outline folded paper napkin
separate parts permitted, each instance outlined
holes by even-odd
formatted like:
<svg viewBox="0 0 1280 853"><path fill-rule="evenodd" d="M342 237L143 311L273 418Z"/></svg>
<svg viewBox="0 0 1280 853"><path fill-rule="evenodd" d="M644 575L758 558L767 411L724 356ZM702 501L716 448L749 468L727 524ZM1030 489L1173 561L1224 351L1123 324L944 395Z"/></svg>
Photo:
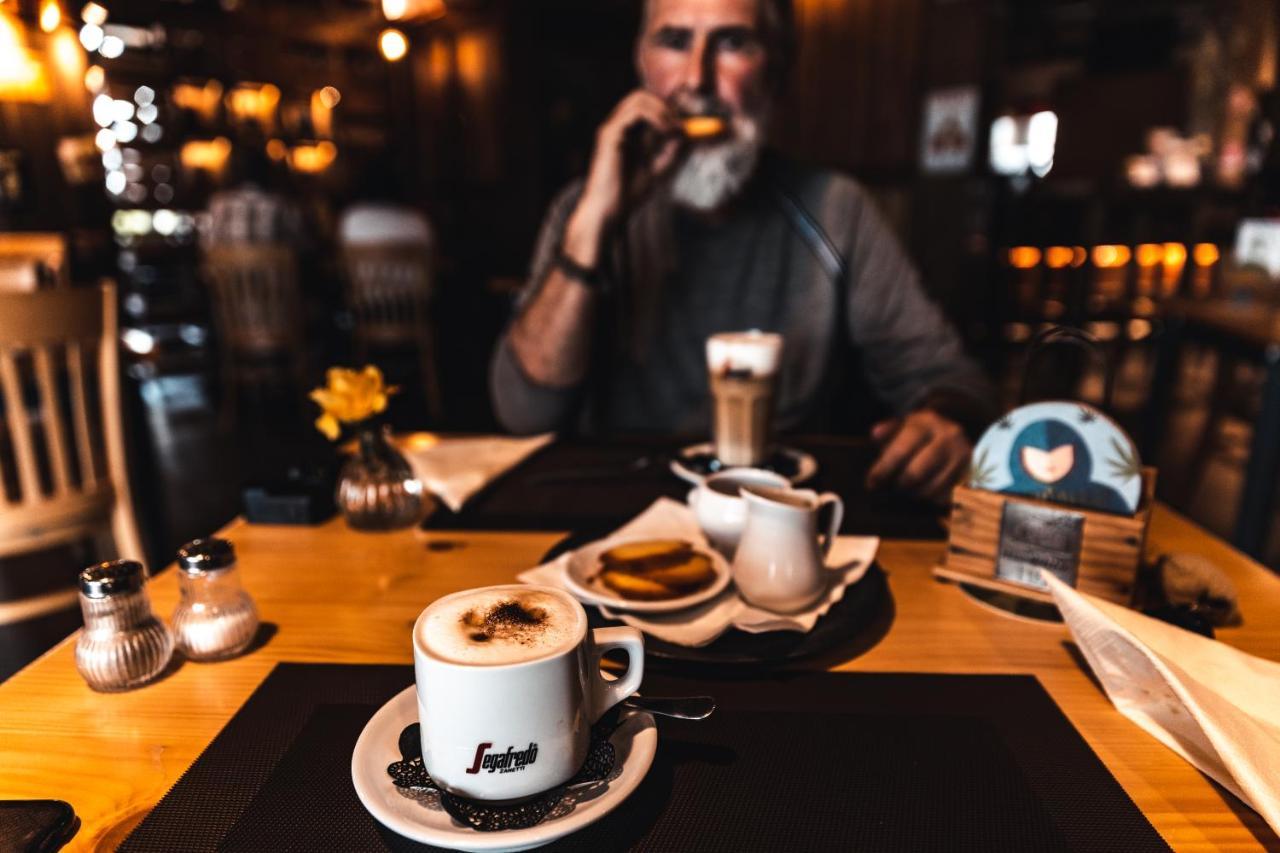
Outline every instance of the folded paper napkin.
<svg viewBox="0 0 1280 853"><path fill-rule="evenodd" d="M549 433L523 438L496 436L454 437L425 434L410 435L401 448L419 480L454 512L458 512L470 497L551 441L555 434Z"/></svg>
<svg viewBox="0 0 1280 853"><path fill-rule="evenodd" d="M716 597L698 606L670 613L630 613L601 607L602 614L637 628L658 639L683 646L698 647L708 645L731 627L750 633L783 630L806 632L812 629L818 619L843 597L845 589L864 575L874 559L880 540L875 537L839 536L833 545L826 561L833 570L826 594L811 608L796 614L778 614L755 607L744 601L732 584ZM686 505L662 497L630 522L605 538L605 544L641 539L676 538L709 548L692 511ZM565 587L564 577L572 551L517 576L521 582Z"/></svg>
<svg viewBox="0 0 1280 853"><path fill-rule="evenodd" d="M1123 714L1259 812L1272 828L1280 833L1280 663L1254 657L1217 642L1107 602L1081 594L1045 572L1052 594L1082 653L1114 705Z"/></svg>

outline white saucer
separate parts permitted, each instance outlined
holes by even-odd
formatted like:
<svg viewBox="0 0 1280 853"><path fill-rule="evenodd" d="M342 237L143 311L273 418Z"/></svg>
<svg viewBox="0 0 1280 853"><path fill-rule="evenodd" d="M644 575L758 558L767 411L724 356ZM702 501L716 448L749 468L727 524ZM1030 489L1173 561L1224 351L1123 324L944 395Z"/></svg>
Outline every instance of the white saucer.
<svg viewBox="0 0 1280 853"><path fill-rule="evenodd" d="M352 778L357 795L367 810L380 824L413 841L461 851L522 851L545 845L595 822L621 804L641 782L651 766L657 748L657 727L649 713L624 708L621 724L609 739L615 748L615 766L609 779L574 787L562 804L541 823L528 829L482 832L456 823L440 805L434 792L402 791L396 788L387 772L388 765L401 759L398 744L403 729L419 720L414 686L410 686L395 696L372 716L357 741L352 758Z"/></svg>
<svg viewBox="0 0 1280 853"><path fill-rule="evenodd" d="M696 486L704 480L706 475L687 465L685 461L688 457L705 454L714 455L714 446L710 441L684 447L671 460L669 468L676 476ZM779 447L777 451L792 460L795 465L795 473L787 478L795 485L806 482L817 473L818 467L816 459L809 453L796 448Z"/></svg>
<svg viewBox="0 0 1280 853"><path fill-rule="evenodd" d="M564 571L564 581L570 593L585 604L602 605L617 611L656 613L672 612L688 608L709 600L720 594L728 585L731 579L730 567L724 556L709 547L694 547L695 552L709 557L717 578L708 586L682 597L655 601L628 599L610 589L597 579L600 553L622 542L613 540L607 541L601 540L578 549L572 554Z"/></svg>

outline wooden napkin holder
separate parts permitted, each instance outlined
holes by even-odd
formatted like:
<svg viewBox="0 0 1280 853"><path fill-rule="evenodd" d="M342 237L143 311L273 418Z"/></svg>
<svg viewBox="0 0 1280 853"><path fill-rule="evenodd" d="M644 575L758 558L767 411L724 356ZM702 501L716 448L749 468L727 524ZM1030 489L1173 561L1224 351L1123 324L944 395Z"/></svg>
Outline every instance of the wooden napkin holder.
<svg viewBox="0 0 1280 853"><path fill-rule="evenodd" d="M1054 602L1047 588L1027 583L1044 566L1079 591L1126 606L1132 603L1155 495L1156 468L1142 468L1143 492L1136 515L1126 516L960 486L953 491L948 547L943 563L934 568L935 576L1046 603Z"/></svg>

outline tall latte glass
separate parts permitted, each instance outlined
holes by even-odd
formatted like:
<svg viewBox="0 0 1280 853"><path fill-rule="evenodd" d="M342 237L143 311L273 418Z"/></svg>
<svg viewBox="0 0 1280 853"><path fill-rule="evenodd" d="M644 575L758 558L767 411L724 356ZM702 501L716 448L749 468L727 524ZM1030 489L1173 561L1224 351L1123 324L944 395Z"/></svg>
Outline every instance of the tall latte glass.
<svg viewBox="0 0 1280 853"><path fill-rule="evenodd" d="M639 688L643 673L643 639L639 631L625 627L588 630L586 613L578 602L563 591L551 587L510 585L469 590L444 597L429 605L416 622L413 635L416 685L424 767L437 784L456 795L487 801L521 799L571 780L586 760L591 726L604 712ZM626 649L629 665L625 675L607 682L600 672L601 653L614 648Z"/></svg>
<svg viewBox="0 0 1280 853"><path fill-rule="evenodd" d="M755 466L765 460L770 443L777 373L784 340L780 334L757 331L718 333L707 338L706 352L712 401L712 432L716 455L722 464L734 466Z"/></svg>

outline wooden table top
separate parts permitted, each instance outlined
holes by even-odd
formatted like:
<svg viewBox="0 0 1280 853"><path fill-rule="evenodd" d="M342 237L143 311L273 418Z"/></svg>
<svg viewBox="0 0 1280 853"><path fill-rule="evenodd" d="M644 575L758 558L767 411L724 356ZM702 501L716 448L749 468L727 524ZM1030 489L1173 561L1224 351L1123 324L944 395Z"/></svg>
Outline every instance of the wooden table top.
<svg viewBox="0 0 1280 853"><path fill-rule="evenodd" d="M335 520L315 528L232 524L224 533L236 542L246 585L276 632L267 644L241 659L213 664L184 663L166 679L128 694L96 694L77 676L69 639L0 686L0 798L56 798L70 801L83 822L71 850L112 850L167 791L279 661L411 663L410 628L421 609L436 596L462 588L504 582L531 565L559 538L559 534L434 531L357 535ZM1256 814L1118 713L1074 658L1066 627L1026 622L987 610L951 585L933 580L929 570L945 548L941 542L884 541L880 555L894 601L894 624L876 646L838 670L961 673L1026 673L1035 675L1161 834L1176 850L1280 849L1280 841ZM1148 545L1156 552L1195 551L1224 566L1239 587L1246 624L1220 632L1223 641L1254 654L1280 661L1280 579L1164 507L1156 511ZM176 580L171 570L153 580L150 593L158 612L167 616L176 602Z"/></svg>

